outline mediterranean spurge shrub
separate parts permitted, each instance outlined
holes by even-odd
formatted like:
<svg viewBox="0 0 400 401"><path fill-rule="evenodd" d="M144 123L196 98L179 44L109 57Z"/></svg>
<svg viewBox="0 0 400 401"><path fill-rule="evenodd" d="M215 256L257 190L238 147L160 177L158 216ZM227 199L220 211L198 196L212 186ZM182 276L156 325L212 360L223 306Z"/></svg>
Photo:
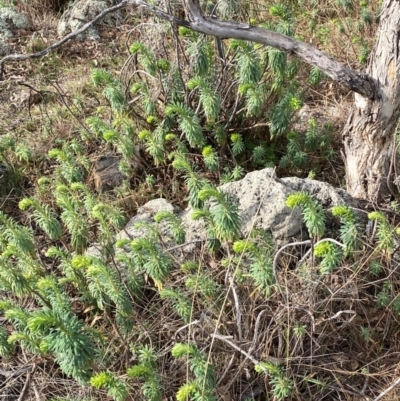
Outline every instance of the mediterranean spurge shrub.
<svg viewBox="0 0 400 401"><path fill-rule="evenodd" d="M211 234L210 238L216 237L217 240L223 242L231 242L238 237L240 230L240 219L238 205L229 195L219 190L209 187L211 188L205 188L199 191L198 196L202 202L211 199L211 205L209 210L202 209L198 209L193 212L192 217L195 221L200 218L205 218L209 223L209 233Z"/></svg>
<svg viewBox="0 0 400 401"><path fill-rule="evenodd" d="M248 239L236 241L233 245L233 251L241 257L247 258L251 261L248 267L241 267L240 274L242 276L249 275L255 286L268 298L271 292L271 288L275 281L272 258L274 249L272 239L266 233L261 230L253 230Z"/></svg>
<svg viewBox="0 0 400 401"><path fill-rule="evenodd" d="M133 366L127 370L128 377L133 378L138 378L144 382L141 388L143 394L148 401L162 401L162 379L157 372L157 354L153 348L146 346L141 346L137 349L131 347L132 352L138 356L139 364Z"/></svg>
<svg viewBox="0 0 400 401"><path fill-rule="evenodd" d="M303 218L309 233L310 237L314 238L323 236L325 229L325 216L321 205L317 202L308 194L304 192L299 192L289 195L286 201L286 205L291 208L298 207L302 208Z"/></svg>
<svg viewBox="0 0 400 401"><path fill-rule="evenodd" d="M53 353L56 361L65 374L72 376L76 380L84 384L91 374L91 365L96 357L96 347L89 328L72 312L70 299L62 290L54 278L50 276L37 281L37 290L45 302L41 309L31 312L3 302L0 308L5 311L5 316L13 323L15 331L7 340L11 344L19 342L33 352L43 355Z"/></svg>
<svg viewBox="0 0 400 401"><path fill-rule="evenodd" d="M35 199L31 198L25 198L19 202L19 207L21 210L25 210L29 208L35 209L32 215L38 224L45 232L49 237L51 239L57 239L61 237L62 233L62 228L60 224L56 218L55 213L51 211L48 205L43 205Z"/></svg>
<svg viewBox="0 0 400 401"><path fill-rule="evenodd" d="M361 248L361 241L360 234L361 228L356 215L354 211L349 207L344 205L340 205L332 208L332 215L339 217L342 224L339 231L341 240L345 247L345 255L350 256L352 255Z"/></svg>
<svg viewBox="0 0 400 401"><path fill-rule="evenodd" d="M177 343L174 346L171 352L175 358L187 358L187 362L194 378L181 386L176 395L177 401L184 401L188 399L207 401L214 401L217 399L215 393L216 378L212 366L209 362L206 355L200 351L196 345Z"/></svg>

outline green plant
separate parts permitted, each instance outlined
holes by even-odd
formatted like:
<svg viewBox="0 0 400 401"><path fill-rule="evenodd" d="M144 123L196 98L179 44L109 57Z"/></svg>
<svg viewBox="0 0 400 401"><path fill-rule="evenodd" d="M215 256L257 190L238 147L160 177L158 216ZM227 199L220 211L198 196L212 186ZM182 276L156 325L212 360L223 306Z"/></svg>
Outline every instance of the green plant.
<svg viewBox="0 0 400 401"><path fill-rule="evenodd" d="M190 300L186 296L183 292L177 289L173 289L165 288L160 291L160 295L161 299L167 299L171 301L174 309L183 320L187 323L189 323L192 315L192 305Z"/></svg>
<svg viewBox="0 0 400 401"><path fill-rule="evenodd" d="M173 264L171 257L167 252L165 252L159 244L159 233L156 227L143 223L139 223L135 225L135 229L143 229L147 231L147 237L133 239L132 241L126 240L121 240L116 243L118 248L126 247L131 252L131 256L122 255L118 260L123 262L132 269L136 276L139 271L144 272L152 278L158 288L162 288L164 282L168 277Z"/></svg>
<svg viewBox="0 0 400 401"><path fill-rule="evenodd" d="M91 78L93 82L96 86L104 85L104 89L103 93L105 97L110 103L113 109L118 111L122 111L125 106L125 97L123 92L121 83L113 76L113 74L106 70L94 69L91 73Z"/></svg>
<svg viewBox="0 0 400 401"><path fill-rule="evenodd" d="M314 255L322 259L320 265L320 271L322 274L331 273L337 266L340 262L342 258L342 254L340 250L337 245L332 242L328 241L321 241L315 245L314 250Z"/></svg>
<svg viewBox="0 0 400 401"><path fill-rule="evenodd" d="M245 145L243 141L243 139L241 135L236 133L237 134L232 134L230 140L231 138L232 146L232 151L235 156L237 156L245 150Z"/></svg>
<svg viewBox="0 0 400 401"><path fill-rule="evenodd" d="M289 195L286 201L286 205L290 208L298 207L302 208L303 218L309 233L310 237L322 237L324 233L325 229L325 217L324 212L320 204L313 199L312 199L310 195L304 192L296 192L296 193Z"/></svg>
<svg viewBox="0 0 400 401"><path fill-rule="evenodd" d="M59 165L57 172L59 176L63 178L69 183L82 181L86 172L89 168L89 163L87 159L83 154L83 146L75 139L68 142L62 143L61 149L56 148L49 150L49 157L58 161Z"/></svg>
<svg viewBox="0 0 400 401"><path fill-rule="evenodd" d="M56 218L55 213L50 209L48 205L41 205L40 202L33 198L25 198L19 202L19 208L22 210L26 210L27 208L31 208L34 210L32 215L38 224L49 237L51 239L57 239L61 237L62 233L62 229L60 224Z"/></svg>
<svg viewBox="0 0 400 401"><path fill-rule="evenodd" d="M221 105L221 101L219 95L212 87L213 82L204 78L200 77L194 77L187 82L187 87L191 90L197 89L199 92L199 100L204 112L207 122L213 122L217 120L219 116Z"/></svg>
<svg viewBox="0 0 400 401"><path fill-rule="evenodd" d="M188 399L207 401L212 401L216 400L215 392L216 378L212 366L207 359L207 357L200 351L196 345L177 343L172 349L171 354L176 358L185 358L186 356L190 371L194 374L194 379L189 381L180 387L176 395L177 401L184 401Z"/></svg>
<svg viewBox="0 0 400 401"><path fill-rule="evenodd" d="M128 292L122 281L119 271L117 269L113 269L98 258L91 256L87 256L77 255L72 259L71 264L74 269L85 269L85 274L88 285L88 290L100 309L105 310L109 308L111 301L115 306L116 320L118 324L125 332L129 332L133 325L132 316L132 303Z"/></svg>
<svg viewBox="0 0 400 401"><path fill-rule="evenodd" d="M371 329L367 328L361 326L360 328L361 334L364 339L367 343L372 341L372 333L373 331Z"/></svg>
<svg viewBox="0 0 400 401"><path fill-rule="evenodd" d="M86 248L87 248L89 239L89 222L87 218L84 202L80 197L73 193L69 187L65 185L58 185L55 190L55 196L57 205L61 208L62 211L60 215L61 220L62 220L71 236L71 245L76 253L83 253Z"/></svg>
<svg viewBox="0 0 400 401"><path fill-rule="evenodd" d="M387 256L391 255L394 249L394 239L395 231L388 221L386 216L381 212L375 211L368 214L368 218L376 222L377 227L376 231L377 241L377 251L383 251Z"/></svg>
<svg viewBox="0 0 400 401"><path fill-rule="evenodd" d="M291 168L300 169L305 167L308 163L312 162L314 168L318 167L318 163L322 164L324 160L330 159L332 155L332 145L331 130L328 124L324 129L320 128L316 119L313 118L308 121L308 126L304 136L293 130L287 134L288 143L285 154L280 161L280 167L285 168Z"/></svg>
<svg viewBox="0 0 400 401"><path fill-rule="evenodd" d="M90 379L90 383L94 388L98 389L103 388L107 390L107 395L111 397L114 401L123 401L127 399L128 395L128 391L126 383L122 380L118 378L110 372L103 371L96 374Z"/></svg>
<svg viewBox="0 0 400 401"><path fill-rule="evenodd" d="M175 242L178 244L183 244L185 241L185 232L180 220L177 216L170 212L162 211L163 212L159 212L154 216L154 220L158 223L164 220L168 222L169 226Z"/></svg>
<svg viewBox="0 0 400 401"><path fill-rule="evenodd" d="M296 323L294 327L293 328L293 332L295 336L300 338L304 337L307 332L307 326L305 325L301 325L300 323Z"/></svg>
<svg viewBox="0 0 400 401"><path fill-rule="evenodd" d="M268 373L271 377L270 382L272 387L272 391L274 396L278 400L282 400L292 395L293 385L294 385L293 380L286 376L282 367L279 365L269 362L260 362L255 368L256 372L261 373Z"/></svg>
<svg viewBox="0 0 400 401"><path fill-rule="evenodd" d="M229 195L219 190L209 187L211 188L204 188L198 192L198 196L201 201L204 201L210 199L211 203L209 210L195 210L192 215L192 218L196 220L202 217L207 219L210 223L211 232L215 234L215 236L218 240L231 242L238 237L240 230L240 218L238 205Z"/></svg>
<svg viewBox="0 0 400 401"><path fill-rule="evenodd" d="M61 271L64 277L60 277L59 282L62 285L69 283L77 287L84 298L88 298L88 293L87 282L86 278L82 269L74 263L72 263L73 259L72 255L66 250L62 248L61 249L54 246L51 246L46 252L45 256L51 258L58 259L59 263L58 267Z"/></svg>
<svg viewBox="0 0 400 401"><path fill-rule="evenodd" d="M86 382L91 375L91 365L96 356L96 348L90 332L81 320L72 312L70 300L62 290L54 278L49 276L38 281L37 290L45 302L44 307L31 313L15 308L6 306L6 315L13 323L16 330L8 339L10 345L19 342L34 352L46 354L54 352L56 361L64 373L71 376L76 380L82 383Z"/></svg>
<svg viewBox="0 0 400 401"><path fill-rule="evenodd" d="M24 227L18 224L11 218L6 215L0 211L0 225L1 229L0 234L0 249L3 251L8 247L12 246L19 250L22 254L33 255L35 250L35 246L33 236L33 232L26 227Z"/></svg>
<svg viewBox="0 0 400 401"><path fill-rule="evenodd" d="M250 238L243 240L236 241L233 245L234 252L247 258L249 258L250 262L248 269L249 275L256 286L258 288L264 293L267 298L270 295L271 287L275 283L275 279L273 269L273 263L272 259L273 245L270 237L266 233L259 230L254 230Z"/></svg>
<svg viewBox="0 0 400 401"><path fill-rule="evenodd" d="M7 358L13 353L14 349L13 345L8 342L8 333L5 327L0 327L0 356L3 358Z"/></svg>
<svg viewBox="0 0 400 401"><path fill-rule="evenodd" d="M172 165L176 170L184 172L185 182L187 186L189 195L188 200L191 207L197 208L201 208L204 204L203 200L199 196L200 190L209 185L206 179L199 173L195 169L190 163L185 155L180 153L176 153L172 155L174 159Z"/></svg>
<svg viewBox="0 0 400 401"><path fill-rule="evenodd" d="M133 353L138 354L139 364L127 369L127 373L130 378L138 378L143 381L142 390L143 394L148 401L162 401L162 392L161 377L157 373L157 353L150 347L145 345L136 350L137 349L131 349Z"/></svg>
<svg viewBox="0 0 400 401"><path fill-rule="evenodd" d="M200 298L201 303L203 304L206 309L212 310L217 310L220 305L219 301L223 292L221 286L211 277L204 272L199 270L196 274L189 274L185 281L185 286L196 298Z"/></svg>
<svg viewBox="0 0 400 401"><path fill-rule="evenodd" d="M383 308L388 306L390 303L392 299L391 292L391 284L389 281L385 281L383 285L382 290L378 293L377 298L377 304L379 308Z"/></svg>
<svg viewBox="0 0 400 401"><path fill-rule="evenodd" d="M343 205L339 205L332 208L332 214L335 216L340 218L341 223L341 227L339 231L341 240L345 247L345 255L348 256L354 255L354 252L360 249L361 245L360 232L360 225L355 214L354 210L347 206Z"/></svg>
<svg viewBox="0 0 400 401"><path fill-rule="evenodd" d="M213 146L207 146L203 148L202 153L204 159L204 163L205 165L209 170L213 171L218 169L218 157L215 151L212 147Z"/></svg>

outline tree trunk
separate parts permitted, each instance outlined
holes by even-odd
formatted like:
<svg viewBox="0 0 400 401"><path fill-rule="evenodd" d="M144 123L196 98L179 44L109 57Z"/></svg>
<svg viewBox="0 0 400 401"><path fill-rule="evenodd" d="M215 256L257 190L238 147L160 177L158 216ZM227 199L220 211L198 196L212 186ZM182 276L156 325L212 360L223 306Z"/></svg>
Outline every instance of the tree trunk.
<svg viewBox="0 0 400 401"><path fill-rule="evenodd" d="M344 153L347 187L348 192L355 197L373 200L382 199L392 191L391 183L395 169L395 133L400 114L400 2L395 0L384 0L382 5L376 45L372 53L367 72L376 82L377 88L377 95L375 99L368 99L356 93L354 104L343 132Z"/></svg>

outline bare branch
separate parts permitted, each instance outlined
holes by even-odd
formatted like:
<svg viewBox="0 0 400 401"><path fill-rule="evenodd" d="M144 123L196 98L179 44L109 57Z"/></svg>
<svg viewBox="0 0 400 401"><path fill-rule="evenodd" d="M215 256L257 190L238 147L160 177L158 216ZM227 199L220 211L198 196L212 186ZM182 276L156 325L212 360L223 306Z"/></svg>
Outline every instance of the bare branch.
<svg viewBox="0 0 400 401"><path fill-rule="evenodd" d="M282 251L289 247L297 246L302 245L310 245L312 244L311 240L305 240L305 241L290 243L283 246L277 251L274 257L273 262L273 273L276 283L279 284L279 281L277 272L277 268L278 258Z"/></svg>
<svg viewBox="0 0 400 401"><path fill-rule="evenodd" d="M231 38L250 41L274 47L285 52L295 55L307 63L318 68L335 81L357 93L363 96L371 99L375 98L377 94L376 85L372 77L365 74L346 67L323 52L306 43L279 33L265 29L241 23L222 21L212 18L206 18L202 15L198 0L183 0L192 20L190 23L190 28L198 32L209 35L225 38Z"/></svg>

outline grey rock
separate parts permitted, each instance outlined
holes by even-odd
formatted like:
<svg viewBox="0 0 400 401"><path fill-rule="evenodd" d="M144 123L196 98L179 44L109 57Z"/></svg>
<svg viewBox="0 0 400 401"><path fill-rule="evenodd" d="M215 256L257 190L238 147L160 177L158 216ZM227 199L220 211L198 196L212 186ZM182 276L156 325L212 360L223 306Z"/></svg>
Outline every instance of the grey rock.
<svg viewBox="0 0 400 401"><path fill-rule="evenodd" d="M276 242L280 244L286 242L292 238L306 233L304 226L300 208L290 209L285 204L288 195L301 191L307 192L327 209L340 204L357 205L356 201L343 190L335 188L329 184L314 180L291 177L281 179L277 178L274 169L265 169L247 174L242 180L224 185L218 188L233 197L239 205L241 224L241 235L244 239L254 228L263 229L271 233ZM185 246L174 248L174 255L177 260L183 261L207 238L205 222L201 219L197 221L192 219L193 208L189 207L183 211L164 199L154 199L139 208L137 214L130 220L125 228L117 235L117 239L133 239L147 236L147 227L134 227L138 223L152 224L156 213L166 211L176 214L181 220L186 233ZM169 249L175 245L167 222L160 222L159 227L165 244Z"/></svg>
<svg viewBox="0 0 400 401"><path fill-rule="evenodd" d="M352 197L344 190L339 188L335 188L331 185L325 182L309 179L303 179L295 177L288 177L277 180L281 182L292 191L295 192L303 191L308 193L315 199L321 203L324 208L329 208L341 204L352 204L354 201Z"/></svg>
<svg viewBox="0 0 400 401"><path fill-rule="evenodd" d="M165 199L159 198L150 201L138 209L137 214L129 220L124 230L123 230L117 235L117 239L132 239L136 238L141 237L146 234L146 230L141 228L135 228L136 223L145 223L149 224L154 223L154 216L159 212L163 211L167 211L178 215L181 210L175 207ZM161 222L160 224L161 230L162 235L168 235L169 231L166 224Z"/></svg>
<svg viewBox="0 0 400 401"><path fill-rule="evenodd" d="M30 27L29 18L24 14L19 13L10 7L4 7L0 9L0 56L3 56L11 52L11 47L5 42L14 36L14 31L20 29L26 29Z"/></svg>
<svg viewBox="0 0 400 401"><path fill-rule="evenodd" d="M75 0L73 4L64 12L58 24L57 33L60 37L66 35L83 27L87 23L89 22L104 10L112 6L116 2L113 0ZM83 40L89 38L100 40L99 32L94 25L81 34L75 37L78 40ZM118 19L121 18L121 11L106 15L101 23L112 24Z"/></svg>
<svg viewBox="0 0 400 401"><path fill-rule="evenodd" d="M120 231L116 236L116 240L126 239L131 240L144 237L147 235L147 231L145 227L139 228L134 227L137 223L152 224L154 223L154 216L161 211L167 211L176 214L180 214L181 209L175 207L165 199L159 198L160 199L155 199L148 202L138 209L137 214L131 218L123 230ZM86 250L85 255L95 257L101 259L103 255L99 244L93 244ZM161 222L159 225L161 235L165 238L171 237L167 222ZM169 242L167 239L164 243L173 245L172 238ZM124 251L121 249L116 249L117 254Z"/></svg>
<svg viewBox="0 0 400 401"><path fill-rule="evenodd" d="M270 168L249 173L243 179L239 181L223 185L220 189L234 197L238 201L241 215L242 229L242 235L245 236L249 234L253 228L260 228L270 231L275 238L288 237L292 236L299 232L302 224L301 211L289 209L285 204L285 200L293 191L283 183L278 180L273 169Z"/></svg>
<svg viewBox="0 0 400 401"><path fill-rule="evenodd" d="M24 14L19 13L12 8L8 7L0 8L0 31L2 36L10 38L14 36L12 30L15 29L26 29L30 27L29 18Z"/></svg>
<svg viewBox="0 0 400 401"><path fill-rule="evenodd" d="M300 191L305 191L322 204L327 209L340 204L353 205L353 200L345 191L336 188L326 183L308 179L292 178L294 177L280 179L276 177L274 169L265 169L247 174L242 180L224 185L218 189L231 195L239 204L241 223L241 236L245 237L255 228L263 229L270 232L276 241L281 242L296 236L305 231L301 212L299 208L291 209L284 204L290 194ZM135 224L139 222L150 223L154 222L154 215L160 211L168 211L176 214L181 220L186 232L186 246L179 248L186 254L194 251L201 241L206 240L206 226L202 220L194 221L192 217L193 209L189 207L182 212L164 199L156 199L147 203L139 209L137 215L130 220L125 229L118 234L118 238L124 238L131 239L146 235L146 230L134 228ZM170 233L166 224L160 223L161 234L169 237L166 242L169 246L173 245Z"/></svg>
<svg viewBox="0 0 400 401"><path fill-rule="evenodd" d="M120 157L114 156L101 156L97 161L95 165L94 178L95 187L98 192L102 192L114 189L114 188L122 183L124 176L119 170Z"/></svg>
<svg viewBox="0 0 400 401"><path fill-rule="evenodd" d="M286 207L285 200L293 191L278 180L273 169L263 169L265 170L255 171L248 174L241 180L223 185L219 189L233 197L233 198L239 205L241 224L241 235L244 239L254 228L260 228L265 230L271 232L275 239L287 238L295 235L301 230L302 224L302 220L301 211L297 209L293 210ZM189 207L185 212L181 214L182 222L186 229L186 242L192 242L206 239L206 228L203 220L193 221L191 217L193 210ZM185 251L192 252L196 246L196 242L185 247Z"/></svg>

